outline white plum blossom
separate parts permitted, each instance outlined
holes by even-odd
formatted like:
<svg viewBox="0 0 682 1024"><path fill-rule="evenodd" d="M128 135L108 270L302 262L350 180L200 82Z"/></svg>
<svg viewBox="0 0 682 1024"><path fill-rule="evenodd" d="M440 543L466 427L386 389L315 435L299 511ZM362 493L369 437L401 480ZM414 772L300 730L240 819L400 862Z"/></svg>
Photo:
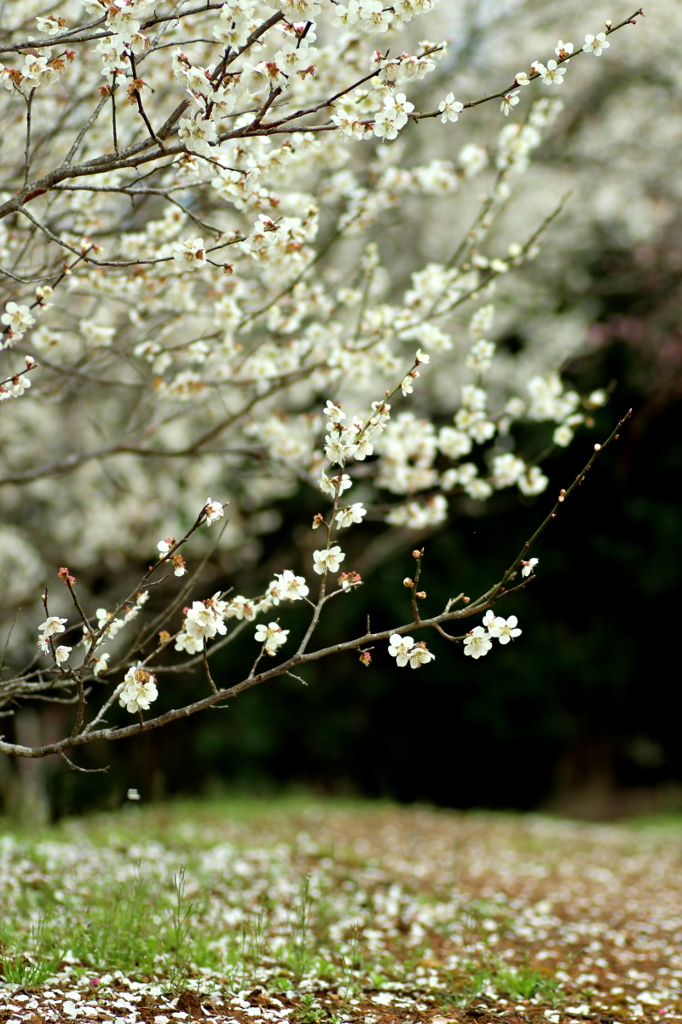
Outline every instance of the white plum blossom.
<svg viewBox="0 0 682 1024"><path fill-rule="evenodd" d="M563 424L556 428L553 434L553 443L561 447L567 447L573 439L574 433L572 429L567 424Z"/></svg>
<svg viewBox="0 0 682 1024"><path fill-rule="evenodd" d="M359 141L369 138L374 134L372 123L366 123L358 119L347 113L342 112L331 115L331 120L339 129L342 135L348 138L353 138Z"/></svg>
<svg viewBox="0 0 682 1024"><path fill-rule="evenodd" d="M297 22L303 22L312 21L318 17L321 11L321 6L318 0L277 0L277 4L289 20Z"/></svg>
<svg viewBox="0 0 682 1024"><path fill-rule="evenodd" d="M585 37L585 41L583 47L583 51L592 53L596 56L600 56L603 50L610 47L610 42L608 41L604 32L600 32L596 36L588 33Z"/></svg>
<svg viewBox="0 0 682 1024"><path fill-rule="evenodd" d="M495 485L498 489L514 485L519 481L525 472L526 466L524 461L511 453L506 453L499 456L495 456L493 460L492 473L492 478Z"/></svg>
<svg viewBox="0 0 682 1024"><path fill-rule="evenodd" d="M381 0L347 0L347 4L336 4L334 8L335 16L332 21L332 26L342 26L352 30L358 30L370 33L386 31L391 23L392 13L390 9L385 10Z"/></svg>
<svg viewBox="0 0 682 1024"><path fill-rule="evenodd" d="M329 400L327 400L324 410L324 415L329 419L332 424L339 424L342 420L346 419L346 415L342 410L339 405L333 403Z"/></svg>
<svg viewBox="0 0 682 1024"><path fill-rule="evenodd" d="M464 174L465 178L469 179L474 177L478 174L488 165L489 159L488 154L485 149L473 143L467 143L459 152L457 161Z"/></svg>
<svg viewBox="0 0 682 1024"><path fill-rule="evenodd" d="M278 595L280 599L293 601L296 600L301 600L308 596L309 590L304 577L295 575L291 570L286 570L282 573L276 575Z"/></svg>
<svg viewBox="0 0 682 1024"><path fill-rule="evenodd" d="M519 89L516 89L505 95L502 98L500 109L506 117L508 115L511 109L519 103Z"/></svg>
<svg viewBox="0 0 682 1024"><path fill-rule="evenodd" d="M73 648L65 645L59 645L55 650L55 660L58 665L60 665L67 661L71 652Z"/></svg>
<svg viewBox="0 0 682 1024"><path fill-rule="evenodd" d="M527 496L532 496L542 493L547 487L549 483L548 477L544 475L538 466L531 466L526 468L525 473L518 479L517 484L521 493Z"/></svg>
<svg viewBox="0 0 682 1024"><path fill-rule="evenodd" d="M0 322L5 325L14 336L21 337L29 327L35 324L35 319L31 313L29 307L18 303L11 301L6 304L4 313L0 316Z"/></svg>
<svg viewBox="0 0 682 1024"><path fill-rule="evenodd" d="M482 339L489 333L493 326L495 317L495 307L492 303L479 308L472 316L469 323L469 329L471 336L475 339Z"/></svg>
<svg viewBox="0 0 682 1024"><path fill-rule="evenodd" d="M440 525L447 521L448 505L447 500L443 494L434 494L422 502L413 501L393 509L385 518L389 525L404 526L418 530Z"/></svg>
<svg viewBox="0 0 682 1024"><path fill-rule="evenodd" d="M518 621L516 616L512 615L505 619L501 617L494 617L492 622L485 623L491 636L498 639L501 645L507 645L511 640L521 635L522 631L518 626Z"/></svg>
<svg viewBox="0 0 682 1024"><path fill-rule="evenodd" d="M354 441L355 433L351 430L341 430L328 434L325 438L325 454L330 463L335 464L341 464L345 463L347 459L351 458L355 452L357 447Z"/></svg>
<svg viewBox="0 0 682 1024"><path fill-rule="evenodd" d="M95 48L96 52L100 55L102 65L101 70L101 74L108 77L113 74L120 75L124 74L129 61L126 51L125 44L121 38L117 36L111 36L113 37L101 39Z"/></svg>
<svg viewBox="0 0 682 1024"><path fill-rule="evenodd" d="M475 416L469 426L468 431L470 435L477 444L483 444L486 440L490 440L495 435L496 429L495 424L491 421L486 419L481 416Z"/></svg>
<svg viewBox="0 0 682 1024"><path fill-rule="evenodd" d="M384 138L388 141L396 138L400 129L407 123L409 113L414 109L414 105L407 100L403 92L396 95L385 96L383 109L375 116L374 133L377 137Z"/></svg>
<svg viewBox="0 0 682 1024"><path fill-rule="evenodd" d="M493 492L492 486L486 481L479 478L475 478L465 484L463 489L468 496L474 500L481 501L487 500Z"/></svg>
<svg viewBox="0 0 682 1024"><path fill-rule="evenodd" d="M256 94L262 90L269 88L269 83L266 66L263 62L256 65L244 61L239 83L243 90L252 94Z"/></svg>
<svg viewBox="0 0 682 1024"><path fill-rule="evenodd" d="M9 391L13 398L19 397L28 389L32 386L30 378L24 375L18 375L12 378L12 382L9 388Z"/></svg>
<svg viewBox="0 0 682 1024"><path fill-rule="evenodd" d="M313 557L314 563L313 568L316 573L322 575L328 572L334 573L338 571L340 563L346 558L345 554L337 544L325 550L317 550L313 552Z"/></svg>
<svg viewBox="0 0 682 1024"><path fill-rule="evenodd" d="M414 642L413 638L408 636L404 637L397 633L390 636L389 641L388 653L392 656L396 658L398 667L403 667L407 665L409 658L409 651L414 647Z"/></svg>
<svg viewBox="0 0 682 1024"><path fill-rule="evenodd" d="M49 616L38 628L44 638L49 638L65 632L65 625L68 619L55 616Z"/></svg>
<svg viewBox="0 0 682 1024"><path fill-rule="evenodd" d="M489 630L492 623L494 623L496 617L495 613L492 609L488 609L485 614L483 618L483 627Z"/></svg>
<svg viewBox="0 0 682 1024"><path fill-rule="evenodd" d="M535 557L522 561L522 576L525 577L529 576L535 570L535 566L539 563L539 559Z"/></svg>
<svg viewBox="0 0 682 1024"><path fill-rule="evenodd" d="M133 5L127 6L124 0L115 0L107 9L107 24L125 43L129 43L133 35L139 33L140 29L140 23L135 16L137 13Z"/></svg>
<svg viewBox="0 0 682 1024"><path fill-rule="evenodd" d="M370 439L371 435L378 429L375 427L367 430L362 434L356 435L360 437L356 442L353 454L353 458L358 461L364 461L365 457L373 455L374 447Z"/></svg>
<svg viewBox="0 0 682 1024"><path fill-rule="evenodd" d="M209 496L204 509L206 517L205 521L205 525L210 526L215 522L223 518L224 514L225 504L217 501L213 501Z"/></svg>
<svg viewBox="0 0 682 1024"><path fill-rule="evenodd" d="M412 649L409 653L409 660L411 668L415 669L435 659L435 655L428 650L424 641L419 641Z"/></svg>
<svg viewBox="0 0 682 1024"><path fill-rule="evenodd" d="M65 20L54 15L48 15L44 17L40 16L36 17L36 23L40 33L46 35L57 35L64 31L66 24Z"/></svg>
<svg viewBox="0 0 682 1024"><path fill-rule="evenodd" d="M336 493L337 482L338 480L338 493L341 494L352 486L352 481L348 474L341 474L341 477L328 478L324 472L320 476L318 483L321 490L325 493L333 497Z"/></svg>
<svg viewBox="0 0 682 1024"><path fill-rule="evenodd" d="M297 42L293 41L285 42L280 49L274 56L274 61L280 70L286 74L292 74L298 71L306 70L315 64L318 50L314 47L308 47L307 41L304 39Z"/></svg>
<svg viewBox="0 0 682 1024"><path fill-rule="evenodd" d="M79 327L83 335L92 345L99 346L106 346L110 345L115 334L115 328L103 324L95 323L89 319L84 319L80 321Z"/></svg>
<svg viewBox="0 0 682 1024"><path fill-rule="evenodd" d="M495 352L495 345L485 339L481 339L472 346L466 360L466 366L474 372L480 374L487 372L491 365Z"/></svg>
<svg viewBox="0 0 682 1024"><path fill-rule="evenodd" d="M133 713L143 710L147 710L152 702L158 697L158 690L156 684L156 677L140 665L129 669L124 678L124 685L119 695L119 703L121 707L125 707L128 712Z"/></svg>
<svg viewBox="0 0 682 1024"><path fill-rule="evenodd" d="M241 620L253 621L257 612L253 602L241 595L238 595L227 602L222 616L226 619L233 618Z"/></svg>
<svg viewBox="0 0 682 1024"><path fill-rule="evenodd" d="M598 389L590 394L585 401L589 408L597 408L606 404L608 397L606 391L602 389Z"/></svg>
<svg viewBox="0 0 682 1024"><path fill-rule="evenodd" d="M93 657L92 661L93 665L93 675L96 677L108 669L108 662L110 658L110 652L105 652L97 656Z"/></svg>
<svg viewBox="0 0 682 1024"><path fill-rule="evenodd" d="M199 237L182 242L176 242L173 247L173 258L184 270L193 270L206 265L206 255L203 238Z"/></svg>
<svg viewBox="0 0 682 1024"><path fill-rule="evenodd" d="M279 647L285 643L290 630L283 630L277 622L270 622L267 626L264 624L259 624L256 629L255 640L260 643L264 643L266 653L271 656L274 656Z"/></svg>
<svg viewBox="0 0 682 1024"><path fill-rule="evenodd" d="M204 642L203 638L186 632L180 632L175 640L175 650L179 652L181 651L191 655L200 653L204 647Z"/></svg>
<svg viewBox="0 0 682 1024"><path fill-rule="evenodd" d="M454 94L451 92L446 95L444 100L439 103L440 118L441 122L446 123L449 121L454 122L458 120L459 115L465 106L460 102L455 100Z"/></svg>
<svg viewBox="0 0 682 1024"><path fill-rule="evenodd" d="M191 608L187 613L184 626L185 632L198 639L205 640L215 637L216 633L225 634L227 630L225 623L216 613L214 608L201 601L194 601Z"/></svg>
<svg viewBox="0 0 682 1024"><path fill-rule="evenodd" d="M559 39L555 48L555 54L559 57L563 59L572 54L574 50L574 45L570 42L564 42Z"/></svg>
<svg viewBox="0 0 682 1024"><path fill-rule="evenodd" d="M114 638L124 627L125 623L123 619L114 617L113 613L108 612L105 608L100 608L96 610L98 630L104 630L106 639L109 640Z"/></svg>
<svg viewBox="0 0 682 1024"><path fill-rule="evenodd" d="M411 668L415 669L434 660L435 656L428 650L424 640L416 643L411 636L403 637L398 633L390 635L388 653L396 659L397 667L404 667L409 663Z"/></svg>
<svg viewBox="0 0 682 1024"><path fill-rule="evenodd" d="M552 59L548 61L546 66L538 61L534 62L533 66L535 70L541 77L543 85L561 85L563 82L563 77L566 73L566 68L558 66L557 62Z"/></svg>
<svg viewBox="0 0 682 1024"><path fill-rule="evenodd" d="M339 528L347 527L355 523L360 523L367 512L361 503L357 502L342 509L337 513L335 518Z"/></svg>
<svg viewBox="0 0 682 1024"><path fill-rule="evenodd" d="M401 128L408 122L408 115L414 110L414 105L408 101L404 93L398 93L384 98L384 112L386 116L389 116L397 128Z"/></svg>
<svg viewBox="0 0 682 1024"><path fill-rule="evenodd" d="M450 427L442 427L438 436L438 447L445 455L452 459L456 459L469 454L472 448L472 441L468 434Z"/></svg>
<svg viewBox="0 0 682 1024"><path fill-rule="evenodd" d="M211 143L215 143L217 139L215 123L211 120L196 118L180 118L178 136L185 144L189 151L207 157L212 155Z"/></svg>
<svg viewBox="0 0 682 1024"><path fill-rule="evenodd" d="M476 626L464 639L464 654L471 657L476 660L486 655L492 649L492 641L490 637L490 633L482 626Z"/></svg>

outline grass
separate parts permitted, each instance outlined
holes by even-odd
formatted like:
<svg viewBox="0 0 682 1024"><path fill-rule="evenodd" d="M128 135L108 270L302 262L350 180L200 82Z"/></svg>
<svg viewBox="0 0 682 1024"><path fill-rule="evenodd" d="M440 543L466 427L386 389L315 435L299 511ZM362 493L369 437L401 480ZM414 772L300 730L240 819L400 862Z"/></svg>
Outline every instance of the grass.
<svg viewBox="0 0 682 1024"><path fill-rule="evenodd" d="M518 999L530 1000L538 997L544 1002L554 1002L557 994L558 984L555 978L549 977L538 970L527 967L505 968L497 970L492 976L492 984L499 993Z"/></svg>
<svg viewBox="0 0 682 1024"><path fill-rule="evenodd" d="M603 882L618 856L651 858L663 880L669 828L610 830L508 815L462 815L344 802L321 804L297 798L283 801L238 801L128 808L121 813L68 822L32 835L16 830L0 831L0 970L7 985L63 987L98 985L103 997L135 982L155 999L192 990L217 992L222 1000L238 999L253 1006L258 993L287 1007L292 1024L330 1024L380 1014L382 1023L446 1006L452 1014L474 1002L546 1007L587 1000L606 1011L612 979L587 991L580 978L597 971L575 930L586 911L583 877L575 892L562 879L565 865L584 865L586 879L593 871L599 907L604 909ZM563 883L568 916L560 919L553 909ZM643 940L634 924L628 951ZM581 899L577 926L569 915ZM625 965L618 984L628 985Z"/></svg>

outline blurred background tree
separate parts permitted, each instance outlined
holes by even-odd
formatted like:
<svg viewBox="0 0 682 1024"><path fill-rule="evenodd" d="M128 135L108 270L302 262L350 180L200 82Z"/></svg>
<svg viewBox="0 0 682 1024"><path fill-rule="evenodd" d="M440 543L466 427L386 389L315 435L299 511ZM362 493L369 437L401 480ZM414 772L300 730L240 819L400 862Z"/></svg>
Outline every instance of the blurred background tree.
<svg viewBox="0 0 682 1024"><path fill-rule="evenodd" d="M437 660L428 673L397 672L381 651L367 670L351 655L306 669L306 688L289 678L244 694L226 710L216 710L114 749L92 748L85 756L88 767L113 766L107 776L69 774L61 764L48 765L48 788L35 783L36 802L55 815L118 803L131 785L146 798L213 791L228 786L272 789L293 786L463 807L546 807L596 817L682 804L682 760L677 739L680 700L670 656L680 609L679 567L682 563L682 302L682 180L678 172L682 119L682 76L677 51L682 32L682 11L673 0L653 0L635 32L578 74L570 67L571 87L560 92L566 105L534 162L533 172L514 186L522 194L500 232L499 243L519 235L519 217L531 226L569 189L571 195L532 272L499 287L496 344L509 355L493 372L503 376L522 372L524 352L550 369L560 364L579 392L610 385L610 403L596 414L595 433L550 457L550 492L530 500L502 492L485 505L463 498L453 504L449 523L436 533L388 532L380 524L360 566L367 583L354 598L337 601L333 620L321 626L321 641L363 626L367 612L379 628L407 612L408 600L400 581L411 571L410 548L425 545L424 587L429 608L497 573L528 535L528 522L543 517L557 489L571 482L591 447L630 406L635 414L620 440L589 478L564 518L546 534L538 551L542 573L504 612L516 614L525 633L520 641L473 665L433 640ZM537 2L470 2L441 5L439 30L454 41L437 77L457 81L458 94L479 94L494 74L511 75L528 64L556 32L578 38L587 13L594 24L630 14L623 3ZM258 537L263 551L256 581L250 566L214 582L251 589L286 567L299 571L306 544L293 525L318 511L317 495L304 486L278 503L279 523ZM437 203L414 221L397 288L440 247L445 252L454 225L442 223ZM407 162L446 156L447 138L412 127ZM448 411L457 381L441 371L420 400ZM247 668L231 650L214 670L229 677ZM35 772L35 766L1 767L6 804L12 804L12 771ZM396 230L388 220L377 235L379 248L396 247ZM471 128L483 140L498 112L489 110ZM529 428L528 447L542 450L547 433ZM57 727L59 712L52 709L40 725L44 734ZM25 712L16 729L35 730L37 712ZM284 626L296 623L293 608L283 613Z"/></svg>

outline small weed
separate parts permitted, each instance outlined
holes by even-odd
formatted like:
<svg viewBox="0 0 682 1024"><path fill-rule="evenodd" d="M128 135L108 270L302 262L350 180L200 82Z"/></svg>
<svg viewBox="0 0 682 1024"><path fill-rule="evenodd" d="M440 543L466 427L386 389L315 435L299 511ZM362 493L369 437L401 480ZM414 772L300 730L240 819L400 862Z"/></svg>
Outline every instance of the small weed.
<svg viewBox="0 0 682 1024"><path fill-rule="evenodd" d="M307 993L302 998L295 1015L296 1024L319 1024L327 1018L327 1012L325 1008L319 1004L312 993Z"/></svg>
<svg viewBox="0 0 682 1024"><path fill-rule="evenodd" d="M509 968L500 970L493 976L492 981L497 991L501 994L516 998L529 999L538 996L543 999L549 1001L555 996L558 984L556 980L548 977L535 969L527 967Z"/></svg>
<svg viewBox="0 0 682 1024"><path fill-rule="evenodd" d="M26 986L34 986L42 984L57 972L61 957L57 956L52 958L34 958L27 954L14 957L0 957L0 971L3 981L7 984Z"/></svg>
<svg viewBox="0 0 682 1024"><path fill-rule="evenodd" d="M286 956L286 960L293 973L295 986L297 986L311 965L313 954L310 938L310 922L313 906L310 890L310 877L306 876L301 883L297 899L294 906L293 925L290 944Z"/></svg>
<svg viewBox="0 0 682 1024"><path fill-rule="evenodd" d="M464 964L465 975L464 979L459 979L454 983L452 991L443 993L442 1001L449 1005L465 1006L480 995L491 980L491 973L489 968L477 966L471 963Z"/></svg>
<svg viewBox="0 0 682 1024"><path fill-rule="evenodd" d="M194 909L194 903L185 903L185 865L174 878L174 901L172 906L169 932L170 944L170 952L165 955L167 973L171 989L175 991L180 991L186 988L189 972L188 953L193 925L192 916Z"/></svg>
<svg viewBox="0 0 682 1024"><path fill-rule="evenodd" d="M264 954L266 935L266 924L264 912L261 910L255 917L251 917L242 925L240 948L240 960L243 967L245 980L250 981L261 962Z"/></svg>
<svg viewBox="0 0 682 1024"><path fill-rule="evenodd" d="M353 980L353 973L359 960L360 934L361 925L358 923L352 927L347 956L342 955L343 967L343 972L339 992L343 1001L347 1002L350 997L354 994L355 988Z"/></svg>
<svg viewBox="0 0 682 1024"><path fill-rule="evenodd" d="M75 929L71 946L74 956L83 963L99 970L119 969L132 976L150 972L153 968L156 954L163 949L158 920L164 909L158 892L139 870L130 882L117 886L113 893L105 893L92 903L84 923Z"/></svg>
<svg viewBox="0 0 682 1024"><path fill-rule="evenodd" d="M6 944L0 939L0 976L5 983L29 986L40 985L56 973L64 951L55 948L48 926L47 917L44 912L36 926L32 927L26 948L12 952L3 953Z"/></svg>
<svg viewBox="0 0 682 1024"><path fill-rule="evenodd" d="M283 975L277 975L269 980L268 985L269 990L275 993L285 993L289 991L293 988L292 979Z"/></svg>

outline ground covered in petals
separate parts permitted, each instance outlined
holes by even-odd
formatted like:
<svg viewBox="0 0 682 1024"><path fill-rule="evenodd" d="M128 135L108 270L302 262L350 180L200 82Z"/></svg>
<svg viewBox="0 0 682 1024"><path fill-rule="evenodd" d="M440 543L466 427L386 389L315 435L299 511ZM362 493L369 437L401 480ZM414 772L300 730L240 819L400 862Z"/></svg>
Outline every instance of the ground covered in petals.
<svg viewBox="0 0 682 1024"><path fill-rule="evenodd" d="M31 835L4 826L0 835L0 1024L57 1021L169 1022L195 1019L246 1024L347 1024L533 1022L682 1020L682 824L590 825L534 816L509 816L300 801L236 803L131 807L120 813L71 822Z"/></svg>

